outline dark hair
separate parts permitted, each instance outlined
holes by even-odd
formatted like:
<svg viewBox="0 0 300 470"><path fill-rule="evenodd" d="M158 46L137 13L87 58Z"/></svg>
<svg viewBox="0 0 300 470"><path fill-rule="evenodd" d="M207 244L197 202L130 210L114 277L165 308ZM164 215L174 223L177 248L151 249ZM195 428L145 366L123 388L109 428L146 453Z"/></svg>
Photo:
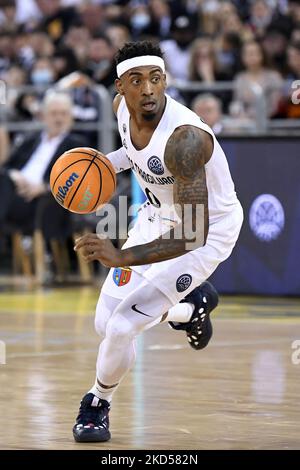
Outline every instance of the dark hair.
<svg viewBox="0 0 300 470"><path fill-rule="evenodd" d="M290 47L288 48L291 48L296 49L299 53L300 51L300 40L294 40L290 42L288 46Z"/></svg>
<svg viewBox="0 0 300 470"><path fill-rule="evenodd" d="M121 49L119 49L115 56L116 65L128 59L132 58L146 55L150 55L157 56L162 58L163 54L161 49L157 43L150 41L141 41L139 42L130 42L126 43Z"/></svg>
<svg viewBox="0 0 300 470"><path fill-rule="evenodd" d="M16 8L16 0L0 0L0 8L3 8L12 7Z"/></svg>
<svg viewBox="0 0 300 470"><path fill-rule="evenodd" d="M110 38L105 34L102 33L98 31L92 35L92 40L101 40L105 41L110 47L112 44Z"/></svg>
<svg viewBox="0 0 300 470"><path fill-rule="evenodd" d="M262 57L262 64L260 64L264 67L271 68L271 64L268 56L263 46L261 41L257 39L248 39L250 40L246 40L242 45L241 55L243 54L246 47L250 45L257 45L261 53ZM244 65L244 69L246 68Z"/></svg>

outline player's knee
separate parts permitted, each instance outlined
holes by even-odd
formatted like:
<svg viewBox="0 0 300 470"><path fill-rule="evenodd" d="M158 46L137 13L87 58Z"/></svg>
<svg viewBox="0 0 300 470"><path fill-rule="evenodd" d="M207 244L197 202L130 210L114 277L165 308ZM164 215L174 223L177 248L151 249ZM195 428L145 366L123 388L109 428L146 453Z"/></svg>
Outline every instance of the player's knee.
<svg viewBox="0 0 300 470"><path fill-rule="evenodd" d="M111 298L105 295L101 294L96 308L96 313L94 325L97 333L102 340L106 335L106 330L108 322L112 315L119 302L117 299Z"/></svg>
<svg viewBox="0 0 300 470"><path fill-rule="evenodd" d="M94 325L96 333L101 337L99 338L104 338L105 336L107 324L107 321L106 321L100 317L96 317L95 320Z"/></svg>
<svg viewBox="0 0 300 470"><path fill-rule="evenodd" d="M107 325L106 332L106 337L113 341L116 345L120 344L124 344L126 342L131 342L136 335L137 334L134 325L124 317L121 315L117 315L110 319Z"/></svg>
<svg viewBox="0 0 300 470"><path fill-rule="evenodd" d="M94 325L96 332L100 337L102 339L105 337L106 333L107 324L111 315L111 313L107 308L104 303L105 302L99 302L97 306L95 320Z"/></svg>

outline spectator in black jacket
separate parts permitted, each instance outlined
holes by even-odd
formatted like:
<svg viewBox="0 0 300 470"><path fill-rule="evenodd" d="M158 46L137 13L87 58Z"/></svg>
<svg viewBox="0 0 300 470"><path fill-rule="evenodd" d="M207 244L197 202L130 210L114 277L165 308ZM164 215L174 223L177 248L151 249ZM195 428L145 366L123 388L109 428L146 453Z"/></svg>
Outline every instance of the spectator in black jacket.
<svg viewBox="0 0 300 470"><path fill-rule="evenodd" d="M36 225L36 212L38 205L43 197L50 201L47 207L47 213L41 228L46 238L56 237L60 239L61 224L68 224L68 213L58 205L50 194L49 179L51 168L58 157L71 148L88 145L85 140L71 132L72 122L72 102L67 94L53 93L46 95L43 105L44 130L36 133L27 138L13 150L4 168L0 169L0 235L6 222L15 225L25 233L31 233Z"/></svg>

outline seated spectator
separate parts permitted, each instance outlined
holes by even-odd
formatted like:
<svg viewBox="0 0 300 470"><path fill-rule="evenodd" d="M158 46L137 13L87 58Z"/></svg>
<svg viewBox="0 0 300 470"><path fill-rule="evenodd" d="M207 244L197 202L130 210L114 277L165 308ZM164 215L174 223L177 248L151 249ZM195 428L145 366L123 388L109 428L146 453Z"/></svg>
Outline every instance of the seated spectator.
<svg viewBox="0 0 300 470"><path fill-rule="evenodd" d="M300 95L299 87L300 79L300 41L294 41L296 42L291 42L287 50L287 63L289 71L287 77L285 84L285 92L281 102L280 112L278 117L286 118L299 119L300 117L300 107L299 103Z"/></svg>
<svg viewBox="0 0 300 470"><path fill-rule="evenodd" d="M240 117L244 117L252 119L256 119L257 115L257 104L258 96L264 96L266 101L266 113L269 118L277 113L282 92L283 80L279 73L271 69L267 65L266 58L263 50L260 44L255 41L247 41L242 48L242 60L245 70L237 75L235 82L234 101L237 102L240 108Z"/></svg>
<svg viewBox="0 0 300 470"><path fill-rule="evenodd" d="M219 36L216 42L216 60L217 64L218 72L221 75L223 80L233 80L236 74L241 71L242 68L240 60L240 54L242 43L239 35L235 33L227 33Z"/></svg>
<svg viewBox="0 0 300 470"><path fill-rule="evenodd" d="M95 90L91 79L86 75L80 72L73 72L58 81L56 85L57 89L69 92L73 102L73 117L77 123L91 123L99 120L101 108L101 102L99 96ZM89 131L85 130L81 132L89 141L89 145L92 147L96 147L99 145L97 132L92 130ZM81 131L79 131L80 135Z"/></svg>
<svg viewBox="0 0 300 470"><path fill-rule="evenodd" d="M30 78L33 85L44 87L48 86L54 83L56 79L56 72L54 68L53 63L48 57L39 57L35 62L32 68Z"/></svg>
<svg viewBox="0 0 300 470"><path fill-rule="evenodd" d="M35 58L38 57L52 57L54 53L55 49L53 42L46 32L40 29L35 29L29 33L29 44L31 48Z"/></svg>
<svg viewBox="0 0 300 470"><path fill-rule="evenodd" d="M292 32L291 37L291 41L294 42L300 42L300 26L296 27Z"/></svg>
<svg viewBox="0 0 300 470"><path fill-rule="evenodd" d="M54 54L52 62L55 73L56 81L66 76L75 71L79 70L80 66L75 54L71 48L65 47L58 47Z"/></svg>
<svg viewBox="0 0 300 470"><path fill-rule="evenodd" d="M15 24L19 25L25 23L29 23L33 20L37 21L40 18L41 14L36 4L35 0L0 0L0 7L1 8L0 15L0 26L5 25L8 19L13 20Z"/></svg>
<svg viewBox="0 0 300 470"><path fill-rule="evenodd" d="M74 7L63 7L61 0L35 0L42 15L43 19L40 25L47 33L56 44L58 44L66 32L68 31L72 24L79 20L78 13Z"/></svg>
<svg viewBox="0 0 300 470"><path fill-rule="evenodd" d="M7 32L16 32L18 28L18 26L16 18L16 0L0 0L0 25L1 29L6 31Z"/></svg>
<svg viewBox="0 0 300 470"><path fill-rule="evenodd" d="M115 69L114 56L114 49L108 37L102 34L94 35L90 42L88 51L87 62L86 66L85 73L92 78L92 80L98 84L102 84L108 88L112 85L114 85L115 79L117 78Z"/></svg>
<svg viewBox="0 0 300 470"><path fill-rule="evenodd" d="M225 34L231 33L238 34L243 41L248 41L254 37L253 33L249 25L243 23L238 13L231 13L224 17L226 18L221 19L220 25L221 31Z"/></svg>
<svg viewBox="0 0 300 470"><path fill-rule="evenodd" d="M217 65L215 53L213 40L207 37L203 37L195 40L192 44L190 57L189 78L192 81L200 81L206 83L210 83L214 82L217 78Z"/></svg>
<svg viewBox="0 0 300 470"><path fill-rule="evenodd" d="M300 1L298 0L289 0L288 3L289 10L289 14L292 24L292 29L294 29L296 27L300 27Z"/></svg>
<svg viewBox="0 0 300 470"><path fill-rule="evenodd" d="M223 114L222 111L222 101L216 96L210 93L206 93L197 96L192 103L192 110L205 122L211 127L216 135L222 134L223 135L239 135L255 131L256 127L255 121L245 118L240 118L236 119Z"/></svg>
<svg viewBox="0 0 300 470"><path fill-rule="evenodd" d="M199 94L192 102L191 108L204 122L210 126L216 135L220 134L223 130L222 117L222 103L218 98L211 94Z"/></svg>
<svg viewBox="0 0 300 470"><path fill-rule="evenodd" d="M219 66L213 40L209 37L197 38L192 44L191 49L191 55L189 73L189 79L192 81L198 81L204 84L213 86L215 81L225 81L229 78L226 74ZM232 98L231 91L222 91L217 93L218 97L222 100L223 104L227 107ZM185 96L188 101L194 96L190 93L186 93Z"/></svg>
<svg viewBox="0 0 300 470"><path fill-rule="evenodd" d="M17 121L30 121L39 120L40 116L41 104L39 98L39 96L33 93L22 93L18 95L18 96L15 102L15 108L14 119Z"/></svg>
<svg viewBox="0 0 300 470"><path fill-rule="evenodd" d="M167 70L173 79L189 80L190 45L196 36L196 29L191 18L187 16L180 16L175 18L171 27L171 38L163 41L160 44L163 52Z"/></svg>
<svg viewBox="0 0 300 470"><path fill-rule="evenodd" d="M71 133L72 122L72 102L68 95L55 93L46 95L43 105L44 130L36 133L27 138L13 150L6 164L0 171L0 196L1 200L0 213L0 236L5 228L5 224L9 223L15 226L24 233L30 234L34 230L36 222L35 216L38 205L42 197L48 197L51 202L51 209L44 216L44 222L40 227L43 231L46 238L55 237L59 238L66 233L61 228L62 221L68 220L69 213L59 206L50 194L49 179L51 168L58 157L66 151L72 148L87 145L84 140Z"/></svg>
<svg viewBox="0 0 300 470"><path fill-rule="evenodd" d="M300 40L298 41L294 41L290 43L287 52L288 61L289 73L289 78L292 80L299 80L300 78Z"/></svg>
<svg viewBox="0 0 300 470"><path fill-rule="evenodd" d="M83 66L85 63L88 49L91 38L89 31L80 21L79 23L72 25L65 36L64 45L72 49L76 57L78 62Z"/></svg>
<svg viewBox="0 0 300 470"><path fill-rule="evenodd" d="M126 26L119 24L114 24L109 26L106 30L106 34L108 38L109 38L114 49L115 53L124 46L125 43L131 41L131 37L129 31L129 30Z"/></svg>
<svg viewBox="0 0 300 470"><path fill-rule="evenodd" d="M15 62L16 56L15 45L14 41L15 35L14 33L9 33L1 32L0 30L0 77L8 70L13 62Z"/></svg>
<svg viewBox="0 0 300 470"><path fill-rule="evenodd" d="M273 8L268 1L264 0L254 0L251 6L251 11L249 23L257 38L259 37L263 37L265 33L267 28L271 23L273 15Z"/></svg>
<svg viewBox="0 0 300 470"><path fill-rule="evenodd" d="M82 3L79 8L80 18L84 27L87 29L91 36L105 30L106 25L107 26L104 6L99 3L94 2L90 0Z"/></svg>
<svg viewBox="0 0 300 470"><path fill-rule="evenodd" d="M3 78L5 82L7 87L6 94L6 98L5 115L7 120L16 118L16 111L15 107L20 93L19 88L26 85L27 81L27 74L25 70L17 63L12 63L9 69L3 74Z"/></svg>
<svg viewBox="0 0 300 470"><path fill-rule="evenodd" d="M1 125L0 128L0 169L6 161L8 157L9 151L9 146L10 144L9 139L9 135L5 127Z"/></svg>
<svg viewBox="0 0 300 470"><path fill-rule="evenodd" d="M137 2L138 3L131 2L128 6L128 24L133 40L137 40L142 36L148 34L148 30L151 24L151 18L149 8L146 4L141 3Z"/></svg>
<svg viewBox="0 0 300 470"><path fill-rule="evenodd" d="M287 68L286 59L286 50L288 42L287 37L280 31L272 27L268 29L265 35L262 40L262 45L267 57L269 62L279 71L284 75L286 74L286 66Z"/></svg>
<svg viewBox="0 0 300 470"><path fill-rule="evenodd" d="M150 0L149 5L151 17L151 23L152 29L148 32L158 37L162 40L168 37L170 32L171 22L171 14L170 9L169 2L165 0Z"/></svg>
<svg viewBox="0 0 300 470"><path fill-rule="evenodd" d="M127 12L128 18L128 25L134 40L140 39L142 37L149 37L156 38L161 40L169 38L171 23L171 19L170 6L166 0L150 0L148 5L141 3L130 2Z"/></svg>

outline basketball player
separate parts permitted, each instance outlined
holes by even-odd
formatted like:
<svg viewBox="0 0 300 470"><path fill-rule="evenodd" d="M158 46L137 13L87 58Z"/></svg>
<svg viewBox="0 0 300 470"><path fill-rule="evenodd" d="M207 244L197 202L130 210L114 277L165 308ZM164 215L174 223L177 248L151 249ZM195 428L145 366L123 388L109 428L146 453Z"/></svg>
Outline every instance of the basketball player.
<svg viewBox="0 0 300 470"><path fill-rule="evenodd" d="M82 400L73 433L75 440L79 442L110 440L109 423L109 412L111 399L122 379L135 362L135 337L146 329L162 321L169 321L173 327L184 329L192 346L197 350L206 346L212 334L212 329L209 315L218 302L218 296L212 285L205 281L222 261L230 255L238 237L243 219L242 209L236 195L225 156L211 129L194 113L165 94L166 82L165 67L160 48L148 41L126 44L116 56L118 78L115 83L118 91L113 103L123 147L107 155L117 171L131 167L147 197L147 201L141 208L135 225L122 249L116 249L108 238L102 240L95 234L88 234L76 241L75 250L81 250L87 262L98 259L104 266L112 267L103 286L96 310L95 326L101 340L97 362L97 372L95 384ZM174 213L169 209L177 205Z"/></svg>

